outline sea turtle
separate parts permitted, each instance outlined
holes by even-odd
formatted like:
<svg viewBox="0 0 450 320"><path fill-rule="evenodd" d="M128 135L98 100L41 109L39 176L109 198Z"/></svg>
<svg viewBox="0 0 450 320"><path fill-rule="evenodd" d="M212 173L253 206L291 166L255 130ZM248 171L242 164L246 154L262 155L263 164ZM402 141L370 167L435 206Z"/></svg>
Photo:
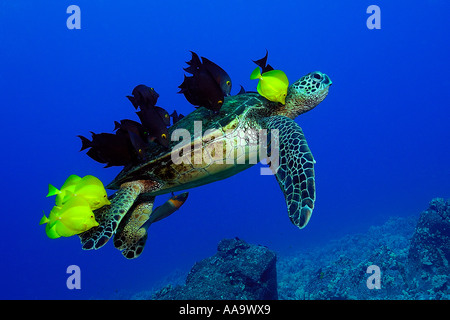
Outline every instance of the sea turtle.
<svg viewBox="0 0 450 320"><path fill-rule="evenodd" d="M155 196L188 189L227 178L258 163L249 161L256 155L257 159L263 145L258 143L255 148L255 130L267 129L267 139L274 142L268 144L271 163L278 162L275 175L285 197L289 216L292 223L300 228L306 227L314 207L315 195L314 160L306 141L301 128L294 120L297 116L314 108L327 96L331 81L329 77L318 70L306 75L289 86L285 105L268 100L257 93L247 93L226 97L218 114L211 114L210 110L200 107L170 127L171 141L168 148L156 144L142 155L139 162L126 166L106 188L117 190L110 198L111 205L102 207L94 212L100 225L80 235L83 249L99 249L116 233L114 243L126 258L136 258L142 251L147 235L141 227L151 216ZM278 151L278 159L273 158L274 152ZM278 142L273 138L278 135Z"/></svg>

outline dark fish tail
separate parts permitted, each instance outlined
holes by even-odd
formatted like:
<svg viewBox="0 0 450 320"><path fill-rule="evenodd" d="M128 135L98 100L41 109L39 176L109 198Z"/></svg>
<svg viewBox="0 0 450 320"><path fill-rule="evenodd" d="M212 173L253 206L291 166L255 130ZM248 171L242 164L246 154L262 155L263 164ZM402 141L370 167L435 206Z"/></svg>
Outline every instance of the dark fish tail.
<svg viewBox="0 0 450 320"><path fill-rule="evenodd" d="M86 149L92 147L92 141L91 141L85 137L80 135L77 136L81 139L82 145L82 146L80 150L81 151Z"/></svg>

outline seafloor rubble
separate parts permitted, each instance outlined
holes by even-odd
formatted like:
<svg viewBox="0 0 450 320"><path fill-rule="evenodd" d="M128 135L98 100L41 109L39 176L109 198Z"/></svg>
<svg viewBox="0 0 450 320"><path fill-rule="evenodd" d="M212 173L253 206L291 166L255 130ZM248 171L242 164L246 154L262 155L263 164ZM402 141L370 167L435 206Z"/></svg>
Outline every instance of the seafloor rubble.
<svg viewBox="0 0 450 320"><path fill-rule="evenodd" d="M169 285L156 293L152 298L159 299L181 300L188 299L213 299L217 300L221 299L256 300L270 300L277 299L277 289L276 254L265 247L248 244L242 240L236 238L234 239L224 239L219 243L217 253L213 256L196 263L188 274L185 285L173 287Z"/></svg>
<svg viewBox="0 0 450 320"><path fill-rule="evenodd" d="M293 256L276 258L275 253L267 248L248 244L239 239L225 239L219 243L218 252L213 256L196 263L189 273L185 285L167 286L152 295L152 299L393 299L450 299L450 200L436 198L431 201L429 208L421 213L419 218L392 218L383 225L370 228L366 234L349 235L312 250L297 253ZM368 289L367 279L372 275L366 272L370 265L376 265L380 269L379 289ZM133 298L151 298L141 294Z"/></svg>

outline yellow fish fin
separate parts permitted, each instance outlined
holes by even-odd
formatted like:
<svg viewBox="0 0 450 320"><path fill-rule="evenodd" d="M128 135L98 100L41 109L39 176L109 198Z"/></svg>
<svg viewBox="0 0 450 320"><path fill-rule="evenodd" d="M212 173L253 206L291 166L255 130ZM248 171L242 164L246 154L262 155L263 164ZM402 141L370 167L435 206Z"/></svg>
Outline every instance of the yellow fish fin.
<svg viewBox="0 0 450 320"><path fill-rule="evenodd" d="M48 197L56 195L60 193L60 190L59 190L55 187L53 185L49 184L48 191L49 189L47 196L45 197Z"/></svg>
<svg viewBox="0 0 450 320"><path fill-rule="evenodd" d="M250 77L251 80L258 79L262 79L260 69L259 67L256 67L251 74Z"/></svg>
<svg viewBox="0 0 450 320"><path fill-rule="evenodd" d="M286 91L289 84L288 78L284 72L280 70L272 70L267 72L262 75L264 78L269 77L275 78L279 80L284 86L282 87L286 86Z"/></svg>
<svg viewBox="0 0 450 320"><path fill-rule="evenodd" d="M260 95L265 97L267 98L264 93L261 87L262 85L262 81L259 81L257 87L257 91Z"/></svg>
<svg viewBox="0 0 450 320"><path fill-rule="evenodd" d="M73 174L68 177L65 182L61 188L62 189L69 187L69 186L77 184L82 178L80 176Z"/></svg>
<svg viewBox="0 0 450 320"><path fill-rule="evenodd" d="M72 226L68 226L63 223L59 221L54 225L54 227L49 230L54 230L56 234L60 237L70 237L80 232L78 231L80 230L75 230L70 227Z"/></svg>
<svg viewBox="0 0 450 320"><path fill-rule="evenodd" d="M56 225L50 226L51 225L47 225L46 229L46 233L49 238L54 239L61 237L56 230Z"/></svg>

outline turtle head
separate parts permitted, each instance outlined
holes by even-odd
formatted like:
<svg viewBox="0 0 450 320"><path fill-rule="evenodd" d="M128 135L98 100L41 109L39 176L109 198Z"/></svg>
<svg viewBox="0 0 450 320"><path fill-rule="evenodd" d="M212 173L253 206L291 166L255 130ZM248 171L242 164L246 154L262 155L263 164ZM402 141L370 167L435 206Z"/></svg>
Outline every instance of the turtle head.
<svg viewBox="0 0 450 320"><path fill-rule="evenodd" d="M312 109L325 99L328 93L329 88L332 82L327 75L319 71L315 71L304 76L300 79L289 86L286 98L286 104L277 113L288 117L294 119L299 115Z"/></svg>

